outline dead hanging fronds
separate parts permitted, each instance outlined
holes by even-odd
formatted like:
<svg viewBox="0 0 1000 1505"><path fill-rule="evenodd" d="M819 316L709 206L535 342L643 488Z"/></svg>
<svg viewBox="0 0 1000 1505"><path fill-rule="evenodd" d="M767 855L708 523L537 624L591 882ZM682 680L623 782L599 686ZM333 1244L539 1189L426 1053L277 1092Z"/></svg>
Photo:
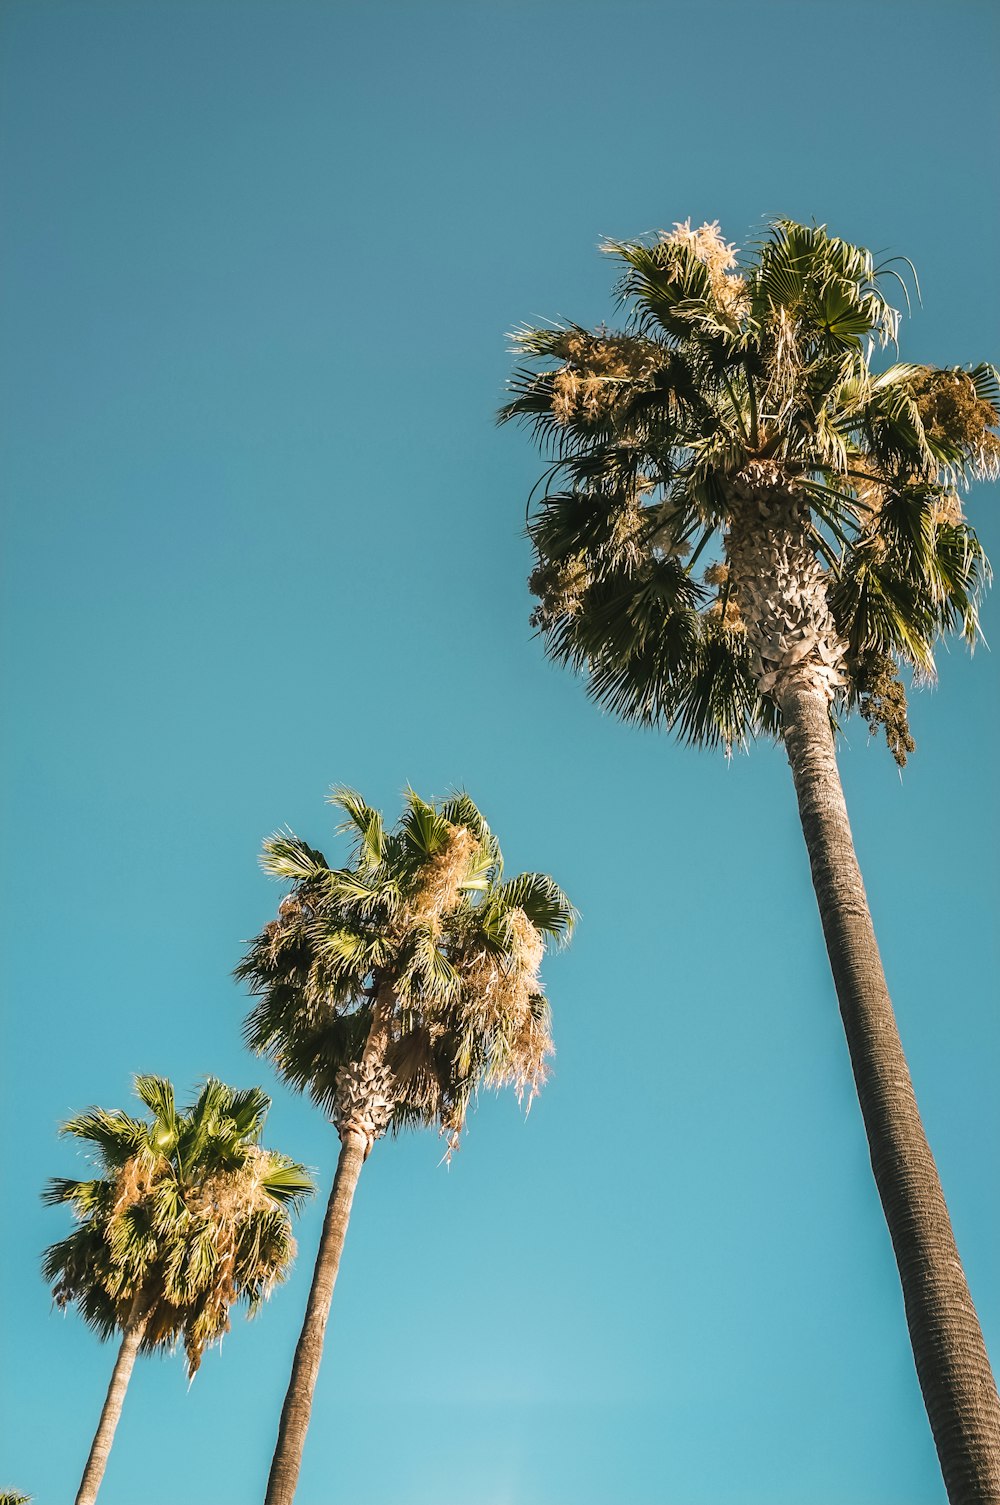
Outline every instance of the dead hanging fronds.
<svg viewBox="0 0 1000 1505"><path fill-rule="evenodd" d="M391 1041L386 1051L386 1064L408 1101L432 1112L438 1108L442 1098L442 1088L436 1072L435 1047L444 1030L440 1021L434 1020L429 1023L412 1023Z"/></svg>
<svg viewBox="0 0 1000 1505"><path fill-rule="evenodd" d="M481 949L461 959L459 969L462 981L460 1033L484 1041L487 1057L482 1080L489 1086L512 1086L521 1101L527 1095L529 1104L547 1078L547 1060L553 1049L547 1005L538 974L545 948L543 937L522 909L514 908L505 919L509 936L503 953Z"/></svg>
<svg viewBox="0 0 1000 1505"><path fill-rule="evenodd" d="M221 1227L237 1225L255 1212L265 1210L274 1204L262 1186L272 1162L268 1152L259 1146L251 1145L246 1147L244 1164L240 1169L221 1171L208 1175L187 1193L185 1200L189 1210L215 1222Z"/></svg>
<svg viewBox="0 0 1000 1505"><path fill-rule="evenodd" d="M449 825L447 838L441 848L422 865L415 889L406 906L402 919L403 927L408 928L415 924L428 924L433 928L435 922L453 910L461 899L464 885L469 877L473 861L479 850L479 841L466 826Z"/></svg>
<svg viewBox="0 0 1000 1505"><path fill-rule="evenodd" d="M652 354L634 339L573 329L554 344L553 354L566 362L552 376L552 410L557 421L565 425L581 418L593 422L609 411L627 385L648 376L653 368Z"/></svg>
<svg viewBox="0 0 1000 1505"><path fill-rule="evenodd" d="M514 908L510 915L510 950L517 966L524 976L537 983L537 975L545 950L544 941L540 933L522 909Z"/></svg>
<svg viewBox="0 0 1000 1505"><path fill-rule="evenodd" d="M707 222L692 231L690 218L682 222L676 222L672 231L662 236L663 242L687 246L706 268L710 279L713 295L728 313L733 314L740 310L745 300L745 280L736 269L738 265L736 245L725 242L718 221Z"/></svg>
<svg viewBox="0 0 1000 1505"><path fill-rule="evenodd" d="M312 911L301 892L294 890L282 898L278 906L277 916L265 925L262 933L267 943L268 954L272 963L277 961L282 952L301 935L303 925L310 919Z"/></svg>
<svg viewBox="0 0 1000 1505"><path fill-rule="evenodd" d="M964 521L964 514L960 498L955 490L951 490L936 497L932 503L931 512L931 520L935 529L942 526L955 527Z"/></svg>
<svg viewBox="0 0 1000 1505"><path fill-rule="evenodd" d="M773 342L771 352L769 382L763 394L764 411L773 411L775 421L783 423L790 408L798 400L805 363L799 343L799 333L794 315L783 303L773 309Z"/></svg>
<svg viewBox="0 0 1000 1505"><path fill-rule="evenodd" d="M147 1150L142 1150L128 1158L115 1177L114 1196L110 1217L116 1219L129 1209L145 1201L153 1194L164 1175L170 1173L169 1162Z"/></svg>

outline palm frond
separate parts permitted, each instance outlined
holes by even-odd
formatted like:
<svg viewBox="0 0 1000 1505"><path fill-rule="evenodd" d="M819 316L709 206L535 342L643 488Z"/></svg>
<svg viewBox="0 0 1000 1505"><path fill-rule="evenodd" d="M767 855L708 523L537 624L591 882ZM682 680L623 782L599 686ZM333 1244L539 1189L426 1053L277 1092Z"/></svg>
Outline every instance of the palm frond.
<svg viewBox="0 0 1000 1505"><path fill-rule="evenodd" d="M298 1164L285 1160L279 1161L275 1158L261 1180L261 1188L271 1199L281 1205L298 1209L316 1191L314 1179Z"/></svg>
<svg viewBox="0 0 1000 1505"><path fill-rule="evenodd" d="M543 933L568 939L578 915L566 896L550 876L539 873L524 873L498 887L491 896L490 905L498 914L515 908L523 911L534 926Z"/></svg>
<svg viewBox="0 0 1000 1505"><path fill-rule="evenodd" d="M408 789L406 793L406 804L399 826L399 832L411 856L420 862L432 857L443 848L448 838L450 824L433 805L422 799L412 790Z"/></svg>
<svg viewBox="0 0 1000 1505"><path fill-rule="evenodd" d="M260 863L264 871L273 876L303 882L308 882L324 877L328 870L328 865L322 853L310 847L292 832L285 831L276 833L264 841Z"/></svg>
<svg viewBox="0 0 1000 1505"><path fill-rule="evenodd" d="M344 811L349 818L341 829L354 831L356 838L356 855L363 871L377 866L384 860L385 830L380 812L368 805L356 791L342 785L334 787L329 797L329 802Z"/></svg>
<svg viewBox="0 0 1000 1505"><path fill-rule="evenodd" d="M60 1132L89 1142L98 1147L102 1159L112 1166L121 1164L148 1142L147 1125L118 1110L109 1111L99 1108L93 1108L71 1119L62 1125Z"/></svg>

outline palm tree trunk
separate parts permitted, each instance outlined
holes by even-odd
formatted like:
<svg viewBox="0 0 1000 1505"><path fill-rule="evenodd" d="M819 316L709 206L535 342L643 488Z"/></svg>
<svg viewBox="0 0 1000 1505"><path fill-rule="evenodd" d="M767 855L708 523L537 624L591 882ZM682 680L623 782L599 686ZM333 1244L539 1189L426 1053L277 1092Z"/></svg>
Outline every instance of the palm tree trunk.
<svg viewBox="0 0 1000 1505"><path fill-rule="evenodd" d="M305 1316L292 1365L290 1381L283 1406L264 1505L291 1505L295 1494L329 1313L357 1182L371 1142L362 1132L347 1130L342 1133L342 1144L324 1223Z"/></svg>
<svg viewBox="0 0 1000 1505"><path fill-rule="evenodd" d="M146 1317L133 1316L125 1328L97 1429L74 1505L94 1505L105 1471L113 1440L120 1416L125 1395L146 1326Z"/></svg>
<svg viewBox="0 0 1000 1505"><path fill-rule="evenodd" d="M1000 1406L979 1323L961 1266L937 1170L923 1130L886 983L854 847L837 765L826 699L816 687L792 678L778 690L787 752L792 771L816 895L848 1043L876 1181L898 1265L916 1367L951 1505L1000 1505Z"/></svg>

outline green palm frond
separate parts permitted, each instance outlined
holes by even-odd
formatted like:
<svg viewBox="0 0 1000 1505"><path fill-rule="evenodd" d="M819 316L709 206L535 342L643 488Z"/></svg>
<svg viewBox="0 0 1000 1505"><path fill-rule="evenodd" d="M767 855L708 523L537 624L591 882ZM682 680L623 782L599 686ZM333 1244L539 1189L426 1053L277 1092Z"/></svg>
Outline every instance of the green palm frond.
<svg viewBox="0 0 1000 1505"><path fill-rule="evenodd" d="M335 786L329 797L330 803L343 810L349 818L341 829L354 831L356 838L355 854L362 870L378 867L384 858L385 830L380 812L369 806L357 792L345 786Z"/></svg>
<svg viewBox="0 0 1000 1505"><path fill-rule="evenodd" d="M70 1202L76 1202L80 1199L82 1189L89 1183L82 1183L75 1180L53 1177L48 1180L41 1195L42 1205L55 1206Z"/></svg>
<svg viewBox="0 0 1000 1505"><path fill-rule="evenodd" d="M538 873L524 873L496 888L488 901L491 912L501 915L515 908L523 911L536 929L546 934L569 939L578 915L566 896L550 876Z"/></svg>
<svg viewBox="0 0 1000 1505"><path fill-rule="evenodd" d="M291 831L276 833L265 841L260 861L264 871L272 876L305 882L324 877L329 869L322 853L311 848Z"/></svg>
<svg viewBox="0 0 1000 1505"><path fill-rule="evenodd" d="M145 1124L118 1110L109 1111L98 1108L94 1108L67 1121L59 1132L90 1142L97 1147L101 1159L109 1165L120 1165L148 1143L148 1130Z"/></svg>
<svg viewBox="0 0 1000 1505"><path fill-rule="evenodd" d="M272 1102L269 1096L261 1087L256 1086L240 1091L231 1091L226 1116L231 1120L235 1133L242 1142L257 1144Z"/></svg>
<svg viewBox="0 0 1000 1505"><path fill-rule="evenodd" d="M316 948L319 955L339 969L349 970L361 982L387 958L388 950L384 936L376 930L363 931L344 928L332 929L321 924L317 925Z"/></svg>
<svg viewBox="0 0 1000 1505"><path fill-rule="evenodd" d="M275 1203L297 1209L314 1193L315 1187L312 1177L299 1165L284 1158L274 1156L261 1180L261 1188ZM280 1219L276 1226L284 1229L288 1224Z"/></svg>
<svg viewBox="0 0 1000 1505"><path fill-rule="evenodd" d="M153 1121L149 1131L152 1145L158 1152L168 1152L176 1142L178 1130L178 1118L172 1084L166 1079L148 1075L138 1075L134 1080L134 1089L137 1097L153 1113Z"/></svg>
<svg viewBox="0 0 1000 1505"><path fill-rule="evenodd" d="M399 824L399 834L411 854L419 862L432 857L443 848L448 838L449 824L446 818L431 804L423 800L411 789L406 794L406 807Z"/></svg>

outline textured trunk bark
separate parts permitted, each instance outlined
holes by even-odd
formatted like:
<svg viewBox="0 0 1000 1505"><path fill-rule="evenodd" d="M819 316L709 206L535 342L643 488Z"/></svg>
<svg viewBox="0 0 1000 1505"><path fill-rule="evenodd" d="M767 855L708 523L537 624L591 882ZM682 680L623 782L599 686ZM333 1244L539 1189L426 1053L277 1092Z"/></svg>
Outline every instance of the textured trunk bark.
<svg viewBox="0 0 1000 1505"><path fill-rule="evenodd" d="M979 1323L960 1262L936 1167L921 1123L888 992L854 848L837 765L826 697L812 684L792 677L776 690L815 890L844 1024L876 1181L897 1261L916 1367L951 1505L1000 1505L1000 1406Z"/></svg>
<svg viewBox="0 0 1000 1505"><path fill-rule="evenodd" d="M290 1380L280 1419L278 1437L267 1486L265 1505L291 1505L295 1494L328 1318L357 1182L371 1141L359 1131L344 1131L342 1145L325 1219L304 1321L293 1362Z"/></svg>
<svg viewBox="0 0 1000 1505"><path fill-rule="evenodd" d="M76 1505L94 1505L103 1478L126 1392L145 1329L145 1319L134 1319L126 1326L95 1436L76 1498Z"/></svg>

